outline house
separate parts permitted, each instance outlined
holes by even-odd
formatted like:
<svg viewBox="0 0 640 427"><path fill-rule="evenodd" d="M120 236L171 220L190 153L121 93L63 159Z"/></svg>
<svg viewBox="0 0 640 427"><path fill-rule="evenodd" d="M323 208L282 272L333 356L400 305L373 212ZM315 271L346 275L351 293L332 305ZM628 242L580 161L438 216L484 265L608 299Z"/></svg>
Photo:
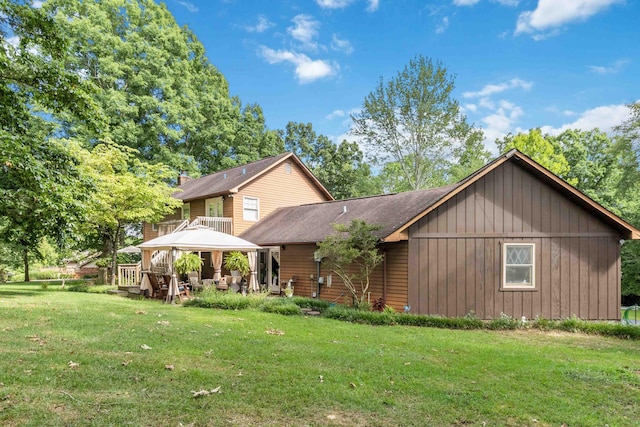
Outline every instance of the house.
<svg viewBox="0 0 640 427"><path fill-rule="evenodd" d="M328 191L293 153L288 152L194 179L183 176L179 177L177 192L172 196L183 201L183 206L157 224L144 224L143 229L144 241L182 229L189 225L202 225L236 236L260 221L278 208L295 205L328 201L334 199ZM260 255L260 281L268 283L277 276L279 253L279 247L264 248ZM210 253L201 253L204 260L202 277L213 277L213 269ZM154 265L157 261L149 258L151 254L143 254L143 266ZM159 264L166 263L166 259L160 258Z"/></svg>
<svg viewBox="0 0 640 427"><path fill-rule="evenodd" d="M499 157L459 183L440 188L346 200L322 202L279 208L239 236L256 244L280 247L280 278L293 282L295 294L341 302L350 302L348 290L314 256L316 243L332 232L334 223L347 223L356 218L383 227L377 231L385 261L371 275L370 302L381 299L397 310L407 309L412 313L448 316L462 316L472 313L483 319L497 318L503 313L516 318L524 317L565 318L574 315L584 319L620 319L620 246L628 239L640 239L640 231L604 208L520 152L513 150Z"/></svg>

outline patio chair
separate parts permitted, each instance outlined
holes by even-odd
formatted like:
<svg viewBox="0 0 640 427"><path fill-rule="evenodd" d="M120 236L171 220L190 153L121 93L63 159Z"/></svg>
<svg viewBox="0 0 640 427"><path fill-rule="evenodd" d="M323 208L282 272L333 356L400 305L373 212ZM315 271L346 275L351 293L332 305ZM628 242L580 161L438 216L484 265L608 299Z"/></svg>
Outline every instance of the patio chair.
<svg viewBox="0 0 640 427"><path fill-rule="evenodd" d="M148 274L149 281L151 285L153 294L152 298L163 299L167 296L168 288L161 285L156 274L150 271Z"/></svg>

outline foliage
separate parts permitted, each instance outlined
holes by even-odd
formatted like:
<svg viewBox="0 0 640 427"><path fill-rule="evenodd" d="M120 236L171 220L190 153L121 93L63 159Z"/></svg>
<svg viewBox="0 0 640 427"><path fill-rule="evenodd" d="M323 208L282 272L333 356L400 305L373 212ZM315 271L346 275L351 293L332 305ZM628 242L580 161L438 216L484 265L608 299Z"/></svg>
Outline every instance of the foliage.
<svg viewBox="0 0 640 427"><path fill-rule="evenodd" d="M286 131L284 141L286 150L295 153L309 169L336 199L341 199L376 194L380 192L373 177L369 166L364 160L364 156L358 145L354 142L343 141L339 144L335 144L323 135L317 135L313 130L311 122L306 124L289 122L286 127Z"/></svg>
<svg viewBox="0 0 640 427"><path fill-rule="evenodd" d="M145 163L136 158L134 150L105 141L95 146L90 154L85 151L84 165L95 186L96 190L87 208L87 221L85 225L85 232L94 236L102 236L107 243L106 249L111 253L112 272L117 271L117 251L125 229L129 225L144 221L156 223L183 203L171 196L176 190L166 184L166 179L172 176L172 172L163 165ZM112 273L111 284L115 285L115 275Z"/></svg>
<svg viewBox="0 0 640 427"><path fill-rule="evenodd" d="M564 179L572 185L576 185L576 180L572 177L567 177L570 167L562 151L561 147L555 139L546 135L542 135L541 129L537 128L525 133L519 133L515 135L509 134L505 136L502 140L495 140L500 152L505 152L515 148L529 157L556 175Z"/></svg>
<svg viewBox="0 0 640 427"><path fill-rule="evenodd" d="M266 294L249 294L244 297L241 293L225 292L219 291L214 288L206 289L196 297L186 301L182 305L205 308L210 308L226 310L239 310L259 307L265 302Z"/></svg>
<svg viewBox="0 0 640 427"><path fill-rule="evenodd" d="M622 273L621 282L621 294L623 297L630 296L640 297L640 242L636 241L628 241L621 247L621 269Z"/></svg>
<svg viewBox="0 0 640 427"><path fill-rule="evenodd" d="M379 239L374 233L380 226L367 224L364 220L353 219L349 225L339 224L334 224L335 234L327 236L323 241L318 243L318 254L329 269L341 278L345 286L351 294L354 305L359 305L364 303L370 283L370 275L383 258L379 252L377 246Z"/></svg>
<svg viewBox="0 0 640 427"><path fill-rule="evenodd" d="M178 273L183 274L187 274L194 271L201 271L204 261L195 253L183 253L174 263L175 268Z"/></svg>
<svg viewBox="0 0 640 427"><path fill-rule="evenodd" d="M241 252L237 251L233 251L226 254L224 258L224 267L230 271L238 271L241 275L243 277L247 276L250 272L250 268L247 256Z"/></svg>
<svg viewBox="0 0 640 427"><path fill-rule="evenodd" d="M310 308L315 311L323 312L330 307L331 303L328 301L317 298L310 298L298 296L294 296L289 300L293 303L302 308Z"/></svg>
<svg viewBox="0 0 640 427"><path fill-rule="evenodd" d="M108 128L98 134L72 118L66 120L66 132L92 143L108 139L119 145L134 148L138 157L151 162L169 165L174 170L184 170L194 177L199 172L208 173L280 152L282 145L275 133L266 131L260 106L254 105L242 106L239 100L230 98L227 80L207 58L204 46L188 28L179 26L165 5L151 0L116 0L104 1L50 0L43 3L43 9L53 14L57 23L71 42L64 64L66 70L94 83L97 88L92 99L108 115Z"/></svg>
<svg viewBox="0 0 640 427"><path fill-rule="evenodd" d="M360 113L352 115L353 125L351 134L362 139L374 162L381 166L393 161L402 183L401 190L418 189L440 185L447 173L446 166L457 148L466 144L469 138L477 139L481 132L469 125L460 110L458 102L451 97L454 87L454 77L448 74L446 68L439 62L434 63L431 59L418 55L397 76L386 83L381 78L377 86L365 99Z"/></svg>
<svg viewBox="0 0 640 427"><path fill-rule="evenodd" d="M299 306L291 302L290 299L277 298L265 299L265 301L261 308L264 312L279 314L284 315L300 315L301 311Z"/></svg>
<svg viewBox="0 0 640 427"><path fill-rule="evenodd" d="M499 317L491 320L486 325L488 329L493 330L512 330L517 329L520 324L518 320L502 312Z"/></svg>
<svg viewBox="0 0 640 427"><path fill-rule="evenodd" d="M86 283L82 282L83 283L76 283L69 285L66 289L71 292L87 292L89 291L89 287Z"/></svg>

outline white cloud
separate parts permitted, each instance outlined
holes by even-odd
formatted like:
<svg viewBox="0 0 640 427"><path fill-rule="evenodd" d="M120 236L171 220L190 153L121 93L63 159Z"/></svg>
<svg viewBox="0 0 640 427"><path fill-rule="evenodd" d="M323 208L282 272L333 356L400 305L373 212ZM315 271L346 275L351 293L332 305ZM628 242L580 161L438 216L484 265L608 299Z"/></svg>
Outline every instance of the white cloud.
<svg viewBox="0 0 640 427"><path fill-rule="evenodd" d="M287 32L296 40L302 43L304 48L316 50L317 46L313 40L318 34L318 29L320 26L320 22L305 14L296 15L292 20L295 26L288 27Z"/></svg>
<svg viewBox="0 0 640 427"><path fill-rule="evenodd" d="M542 132L553 135L557 135L568 129L590 130L596 128L608 133L612 133L614 127L621 124L624 121L630 118L630 112L627 106L622 103L617 105L612 105L602 106L587 110L580 114L577 119L570 123L564 124L559 127L555 128L551 126L545 126L541 127Z"/></svg>
<svg viewBox="0 0 640 427"><path fill-rule="evenodd" d="M194 13L199 11L199 8L191 2L182 0L175 0L177 1L175 2L184 7L190 12Z"/></svg>
<svg viewBox="0 0 640 427"><path fill-rule="evenodd" d="M44 1L34 0L33 0L32 5L33 8L38 9L42 8L43 2Z"/></svg>
<svg viewBox="0 0 640 427"><path fill-rule="evenodd" d="M469 111L473 112L477 111L477 105L473 104L465 104L463 107L464 111Z"/></svg>
<svg viewBox="0 0 640 427"><path fill-rule="evenodd" d="M537 33L552 30L574 21L583 21L596 14L602 11L613 4L624 0L572 0L568 1L548 0L539 0L536 10L523 12L519 15L516 26L515 34L526 33Z"/></svg>
<svg viewBox="0 0 640 427"><path fill-rule="evenodd" d="M528 90L532 87L533 83L531 82L527 82L518 78L514 78L506 82L498 84L489 84L483 87L480 91L474 92L471 91L463 93L463 97L468 98L473 98L477 97L484 98L491 95L503 92L507 90L519 88L521 89Z"/></svg>
<svg viewBox="0 0 640 427"><path fill-rule="evenodd" d="M440 34L442 33L448 28L449 24L449 18L445 16L442 20L440 24L436 26L436 30L434 31L438 34Z"/></svg>
<svg viewBox="0 0 640 427"><path fill-rule="evenodd" d="M274 26L275 26L275 24L267 19L264 15L260 15L259 17L258 15L258 21L256 25L250 26L246 26L244 27L247 31L252 32L261 33L265 31Z"/></svg>
<svg viewBox="0 0 640 427"><path fill-rule="evenodd" d="M7 38L5 41L6 44L11 46L15 48L18 48L20 43L20 37L18 36L14 36Z"/></svg>
<svg viewBox="0 0 640 427"><path fill-rule="evenodd" d="M519 0L491 0L505 6L511 6L513 7L518 6L519 2Z"/></svg>
<svg viewBox="0 0 640 427"><path fill-rule="evenodd" d="M366 11L371 12L375 12L379 7L379 0L369 0L369 4L366 9Z"/></svg>
<svg viewBox="0 0 640 427"><path fill-rule="evenodd" d="M453 0L453 4L457 6L471 6L476 4L481 0Z"/></svg>
<svg viewBox="0 0 640 427"><path fill-rule="evenodd" d="M615 74L621 70L623 66L629 63L629 60L617 60L612 65L608 66L589 66L588 68L593 72L597 74Z"/></svg>
<svg viewBox="0 0 640 427"><path fill-rule="evenodd" d="M343 117L347 114L343 111L345 110L337 109L339 110L335 110L331 113L326 116L325 115L325 119L330 120L332 120L339 117Z"/></svg>
<svg viewBox="0 0 640 427"><path fill-rule="evenodd" d="M353 47L351 43L347 40L340 39L337 34L333 34L332 39L331 47L333 50L343 52L347 54L351 54L353 51Z"/></svg>
<svg viewBox="0 0 640 427"><path fill-rule="evenodd" d="M336 9L343 8L347 6L353 2L355 0L316 0L316 2L321 8L332 9ZM370 3L378 3L375 0Z"/></svg>
<svg viewBox="0 0 640 427"><path fill-rule="evenodd" d="M561 113L565 116L569 117L576 116L577 114L577 113L571 110L565 110Z"/></svg>
<svg viewBox="0 0 640 427"><path fill-rule="evenodd" d="M309 83L321 78L327 77L335 74L338 70L337 66L323 60L313 60L304 54L285 50L275 50L261 45L260 52L261 56L271 64L283 62L288 62L295 65L295 71L297 79L301 83Z"/></svg>

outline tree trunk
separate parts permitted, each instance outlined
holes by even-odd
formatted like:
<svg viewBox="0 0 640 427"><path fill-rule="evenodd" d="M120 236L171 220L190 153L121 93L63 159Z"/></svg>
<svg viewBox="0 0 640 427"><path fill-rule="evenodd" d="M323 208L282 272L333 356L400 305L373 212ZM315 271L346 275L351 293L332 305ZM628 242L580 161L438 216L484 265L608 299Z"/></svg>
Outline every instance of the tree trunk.
<svg viewBox="0 0 640 427"><path fill-rule="evenodd" d="M26 246L24 248L23 256L24 270L25 282L30 282L29 269L28 254L28 250Z"/></svg>

